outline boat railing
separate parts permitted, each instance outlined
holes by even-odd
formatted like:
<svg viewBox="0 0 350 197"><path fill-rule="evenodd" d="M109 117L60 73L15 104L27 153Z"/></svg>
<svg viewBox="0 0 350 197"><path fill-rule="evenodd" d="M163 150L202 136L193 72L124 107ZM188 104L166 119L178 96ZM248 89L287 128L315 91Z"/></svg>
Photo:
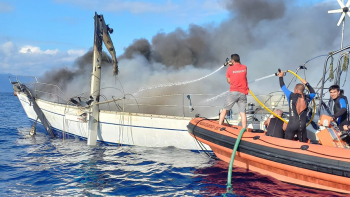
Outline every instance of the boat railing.
<svg viewBox="0 0 350 197"><path fill-rule="evenodd" d="M335 81L334 84L336 84L340 85L340 77L342 72L341 65L342 60L345 56L350 54L350 51L348 51L343 53L342 53L338 60L338 63L336 68L331 71L331 67L329 67L324 75L324 76L327 75L328 72L331 72L336 73ZM318 87L321 83L323 79L324 78L321 78L314 89L316 89L316 95L318 95L316 99L320 99L320 97L325 97L326 94L329 93L328 88L323 87L322 86ZM325 79L324 84L329 80L332 78L330 76ZM331 107L331 102L333 102L329 99L326 100L329 100L328 105L328 107ZM322 91L326 90L326 92L322 92L322 95L319 94L321 88L324 90ZM322 102L321 100L320 103ZM323 100L325 100L324 98Z"/></svg>
<svg viewBox="0 0 350 197"><path fill-rule="evenodd" d="M350 45L348 46L343 48L339 50L331 52L326 59L324 65L323 72L323 76L320 81L321 85L319 97L319 102L322 103L323 101L324 93L323 95L324 89L324 88L326 80L326 75L328 71L327 70L328 65L328 61L331 57L332 59L334 54L335 55L339 53L343 52L350 49ZM336 70L337 68L337 74L336 78L335 83L339 83L341 73L340 69L340 65L339 63L343 57L345 55L343 54L342 54L339 59L338 64ZM321 111L322 105L318 105L318 113L319 117L321 115ZM348 52L347 52L348 54L350 53ZM317 84L316 86L318 86Z"/></svg>
<svg viewBox="0 0 350 197"><path fill-rule="evenodd" d="M10 83L13 83L12 79L19 84L20 87L23 88L20 86L24 85L31 88L34 92L35 97L38 97L38 93L46 94L48 95L59 103L62 101L66 102L69 100L67 96L64 93L59 86L52 84L39 82L37 77L33 76L19 75L15 75L17 76L9 76L9 79ZM27 80L20 80L20 78L28 78L32 80L28 82ZM38 86L45 86L49 88L46 88L38 89ZM42 89L50 90L52 91L46 91ZM53 97L55 96L56 98Z"/></svg>
<svg viewBox="0 0 350 197"><path fill-rule="evenodd" d="M10 79L14 79L14 83L15 82L17 82L20 87L22 88L22 84L30 86L31 85L34 83L38 82L37 77L33 76L19 75L15 75L17 76L9 76L9 80L12 85L13 83L13 81ZM34 80L32 79L36 80L34 81L35 82L31 81L31 83L26 82L22 82L20 79L20 77L23 78L21 77L26 78L28 78L32 80Z"/></svg>
<svg viewBox="0 0 350 197"><path fill-rule="evenodd" d="M133 97L126 98L125 95L119 99L115 99L107 101L101 102L99 104L107 104L111 102L122 101L122 100L129 101L135 99L138 101L135 103L125 102L127 103L121 102L118 104L126 106L148 107L171 108L180 108L184 117L187 111L186 108L189 108L191 114L194 109L206 109L213 108L219 111L222 107L221 102L217 106L217 102L213 104L207 104L202 102L205 97L214 97L218 94L200 94L196 93L188 94L180 93L178 94L171 94L137 97L131 98ZM44 83L38 81L37 77L31 76L25 76L20 75L8 77L11 83L11 79L15 79L15 80L19 85L23 84L27 86L31 86L31 90L35 92L33 94L36 98L40 98L45 100L41 95L48 95L50 98L50 100L59 103L69 103L70 98L67 96L65 94L59 86L54 84ZM274 96L278 96L284 93L281 91L275 91L277 92L272 92L266 95L255 95L258 97L265 97L262 101L265 105L272 109L278 107L278 102L275 101L278 99L273 99ZM147 102L153 99L164 98L168 98L171 97L181 97L176 99L178 101L173 104L166 103L160 104ZM250 111L254 111L253 116L264 110L258 110L259 106L255 103L256 109L250 109ZM20 77L25 77L33 79L31 82L23 83L24 80L20 80ZM248 99L249 103L254 102L252 97L248 94ZM201 102L195 102L193 104L190 98L197 97L196 100ZM179 110L177 113L181 113ZM145 102L142 102L143 99Z"/></svg>
<svg viewBox="0 0 350 197"><path fill-rule="evenodd" d="M164 107L169 108L182 108L182 115L185 116L186 112L186 108L189 108L191 114L194 109L201 108L214 108L218 110L222 109L223 105L210 104L202 104L204 99L197 99L199 104L192 103L193 101L188 98L199 97L207 97L218 96L215 94L169 94L167 95L158 95L145 97L127 98L116 99L111 101L105 101L100 104L106 104L110 102L122 101L123 99L130 101L135 99L138 102L134 103L124 103L123 105L127 106L148 107L155 107L160 108ZM271 109L275 109L283 106L278 106L276 100L277 102L277 95L279 99L279 95L284 93L281 91L277 91L266 95L255 95L258 97L264 97L263 103ZM182 100L180 105L180 100L175 104L155 104L147 103L147 101L143 102L140 100L149 100L157 98L164 98L167 97L178 97ZM248 95L247 111L251 112L253 116L257 115L259 112L263 114L264 110L256 104L252 106L248 106L252 103L256 103L251 95ZM275 100L271 98L276 97ZM256 108L252 107L255 106Z"/></svg>
<svg viewBox="0 0 350 197"><path fill-rule="evenodd" d="M53 95L57 97L57 102L60 102L60 99L65 102L68 102L69 99L61 89L58 85L51 84L47 83L37 82L34 85L34 89L36 97L38 92L39 93L48 94L52 96ZM38 90L38 86L44 86L53 88L49 90L54 90L51 92L47 91L43 91L39 89Z"/></svg>
<svg viewBox="0 0 350 197"><path fill-rule="evenodd" d="M20 82L19 77L30 78L34 79L36 83L37 81L38 83L37 77L33 76L19 75L15 75L17 76L9 76L10 84L12 82L11 79L11 78L15 78L16 82L22 83L21 82L21 80Z"/></svg>

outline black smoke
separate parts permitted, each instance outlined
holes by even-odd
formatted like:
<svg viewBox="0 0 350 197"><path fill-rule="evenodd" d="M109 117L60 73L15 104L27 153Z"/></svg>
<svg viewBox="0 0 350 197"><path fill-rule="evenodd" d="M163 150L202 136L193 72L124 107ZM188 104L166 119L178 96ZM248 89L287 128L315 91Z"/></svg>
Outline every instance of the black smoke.
<svg viewBox="0 0 350 197"><path fill-rule="evenodd" d="M62 90L66 90L67 86L74 78L82 76L86 76L88 80L88 78L91 73L93 57L93 51L88 51L87 53L80 57L75 60L72 67L69 68L67 67L56 69L54 69L50 71L45 72L43 76L40 79L40 81L45 83L58 85ZM109 66L111 66L112 59L111 57L106 54L108 53L103 52L102 55L102 67Z"/></svg>
<svg viewBox="0 0 350 197"><path fill-rule="evenodd" d="M134 40L118 58L120 69L119 78L124 85L123 89L128 93L134 93L141 87L155 84L192 80L208 74L223 64L226 58L233 53L239 53L242 63L248 66L248 81L256 78L265 76L276 72L278 68L295 70L301 64L312 57L326 53L339 48L340 27L335 26L339 16L327 14L328 10L337 9L336 2L323 2L307 6L298 6L297 1L283 0L223 0L223 5L229 14L227 18L219 23L213 23L201 25L192 24L186 29L178 28L168 33L161 32L154 35L150 41L143 38ZM65 68L48 72L44 76L44 81L57 84L65 89L71 94L77 94L85 90L85 95L89 95L90 78L92 67L92 52L87 54L77 60L72 68ZM143 94L163 94L186 93L219 94L229 89L225 77L225 71L224 69L205 81L187 85L161 89L154 91L144 91ZM280 89L275 79L271 81L263 81L264 85L258 84L251 85L251 89L263 94ZM109 65L105 54L106 61L103 67L103 83L101 87L110 86L116 86L116 79L112 77L112 69ZM166 98L152 99L152 102L165 103ZM318 80L321 73L309 69L308 72L312 72ZM110 91L104 94L115 95L117 92ZM152 113L159 113L152 108ZM172 100L169 104L175 104Z"/></svg>
<svg viewBox="0 0 350 197"><path fill-rule="evenodd" d="M152 38L151 43L144 39L135 40L131 45L126 48L124 54L119 57L130 59L135 55L140 54L150 61L160 63L169 67L181 68L188 65L192 65L195 67L207 67L211 68L224 61L226 57L233 53L239 53L244 60L256 58L249 55L253 52L260 50L269 50L277 56L291 53L290 57L300 58L295 62L304 60L323 49L330 50L334 44L339 30L334 24L335 20L331 15L327 14L329 7L329 3L322 3L309 7L300 7L294 4L297 1L277 0L225 0L224 5L229 14L229 18L223 21L219 25L209 24L201 26L192 24L185 30L179 28L169 33L158 33ZM257 58L269 59L273 61L274 57L259 57ZM280 57L276 57L277 60L280 61Z"/></svg>
<svg viewBox="0 0 350 197"><path fill-rule="evenodd" d="M119 57L119 58L132 59L135 54L144 56L147 60L151 60L151 46L148 40L141 38L143 39L134 40L132 44L126 48L124 54Z"/></svg>

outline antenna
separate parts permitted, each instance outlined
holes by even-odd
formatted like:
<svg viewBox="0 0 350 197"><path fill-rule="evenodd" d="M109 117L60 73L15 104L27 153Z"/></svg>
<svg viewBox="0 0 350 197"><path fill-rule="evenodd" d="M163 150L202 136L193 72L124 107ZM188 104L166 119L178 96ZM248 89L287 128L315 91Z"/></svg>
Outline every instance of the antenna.
<svg viewBox="0 0 350 197"><path fill-rule="evenodd" d="M341 48L342 50L343 46L343 42L344 32L345 21L345 17L346 13L350 18L349 8L350 4L350 0L348 0L347 4L345 6L344 4L344 0L340 1L342 0L337 0L338 4L340 5L341 9L333 10L328 11L328 13L342 13L340 18L337 24L338 27L343 21L342 33Z"/></svg>

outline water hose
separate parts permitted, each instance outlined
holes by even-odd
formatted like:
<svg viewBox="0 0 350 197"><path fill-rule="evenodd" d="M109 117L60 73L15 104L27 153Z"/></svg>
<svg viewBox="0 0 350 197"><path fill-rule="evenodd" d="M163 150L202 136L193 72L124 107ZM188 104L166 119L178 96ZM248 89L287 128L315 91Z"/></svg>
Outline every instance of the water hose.
<svg viewBox="0 0 350 197"><path fill-rule="evenodd" d="M310 125L315 115L316 111L316 106L315 101L316 100L312 99L313 105L313 113L310 120L306 126L306 127ZM302 79L301 77L292 71L290 70L288 70L286 71L294 75L295 76L301 81ZM309 91L308 87L306 85L306 87L308 90Z"/></svg>
<svg viewBox="0 0 350 197"><path fill-rule="evenodd" d="M227 188L226 193L232 193L233 191L231 180L232 178L232 170L235 156L240 142L243 135L243 133L247 130L244 128L243 127L239 134L235 143L231 157L230 163L229 166L227 182ZM253 93L249 88L249 92L258 103L269 112L284 122L288 124L288 122L276 114L264 105ZM316 111L316 107L314 99L313 100L313 113L311 118L307 125L311 124L312 121L314 117ZM288 70L286 71L292 74L300 80L302 80L302 78L292 71ZM271 75L266 77L260 78L262 79L267 78L274 75ZM307 87L306 88L309 90Z"/></svg>
<svg viewBox="0 0 350 197"><path fill-rule="evenodd" d="M284 122L288 124L288 122L279 116L264 105L253 93L249 88L249 92L258 103L269 112Z"/></svg>
<svg viewBox="0 0 350 197"><path fill-rule="evenodd" d="M276 114L264 105L253 93L249 88L249 92L258 103L269 112L284 122L288 124L288 122ZM314 99L312 100L313 102L313 112L312 116L310 120L306 126L309 126L311 123L315 115L316 111L316 105ZM302 80L302 78L292 71L290 70L285 71L288 72L292 74L300 80ZM309 90L307 87L307 86L305 87Z"/></svg>
<svg viewBox="0 0 350 197"><path fill-rule="evenodd" d="M242 128L236 140L231 157L230 164L229 163L229 168L227 182L227 191L225 192L230 193L234 192L233 191L233 190L231 182L232 175L232 171L235 155L237 150L243 134L246 130L246 128Z"/></svg>

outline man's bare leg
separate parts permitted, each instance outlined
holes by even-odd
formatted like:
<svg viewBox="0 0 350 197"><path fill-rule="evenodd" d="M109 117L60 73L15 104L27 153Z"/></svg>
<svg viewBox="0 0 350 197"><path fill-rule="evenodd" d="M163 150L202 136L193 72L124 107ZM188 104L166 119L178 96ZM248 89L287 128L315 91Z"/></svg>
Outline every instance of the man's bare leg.
<svg viewBox="0 0 350 197"><path fill-rule="evenodd" d="M226 109L222 109L219 119L219 125L222 125L226 115L227 111Z"/></svg>
<svg viewBox="0 0 350 197"><path fill-rule="evenodd" d="M243 128L247 128L247 120L246 113L244 113L240 112L241 119L242 125Z"/></svg>

